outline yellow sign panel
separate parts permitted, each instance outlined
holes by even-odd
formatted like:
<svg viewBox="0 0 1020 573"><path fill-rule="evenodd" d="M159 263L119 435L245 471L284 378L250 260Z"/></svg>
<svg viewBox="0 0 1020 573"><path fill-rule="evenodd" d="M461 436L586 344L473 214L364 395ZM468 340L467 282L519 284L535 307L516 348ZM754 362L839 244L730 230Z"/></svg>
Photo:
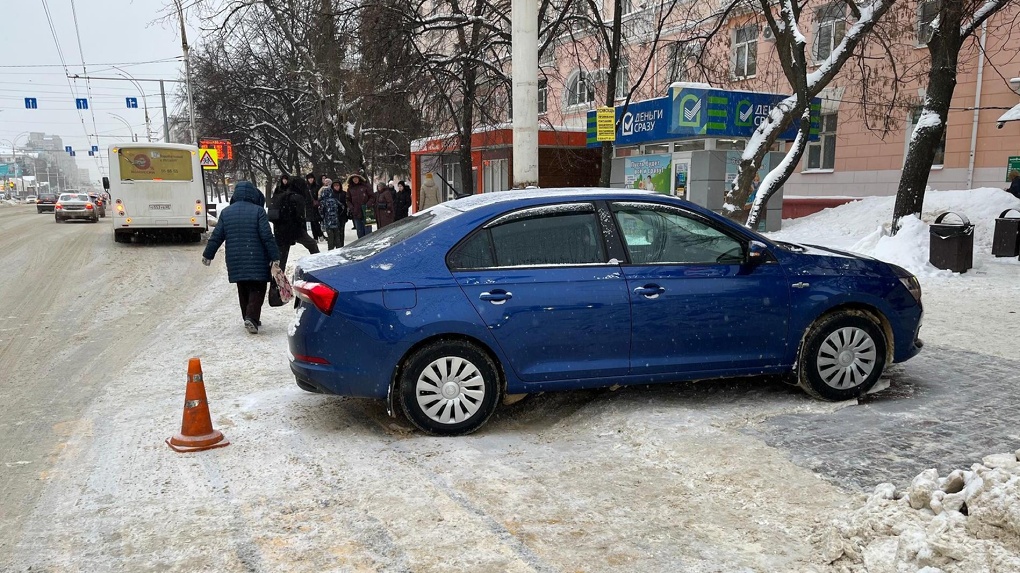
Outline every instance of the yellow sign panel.
<svg viewBox="0 0 1020 573"><path fill-rule="evenodd" d="M203 170L214 170L218 169L218 151L213 148L199 148L199 163Z"/></svg>
<svg viewBox="0 0 1020 573"><path fill-rule="evenodd" d="M192 165L192 152L186 149L174 149L143 147L122 147L117 150L121 181L194 181L194 175Z"/></svg>
<svg viewBox="0 0 1020 573"><path fill-rule="evenodd" d="M598 107L596 114L596 140L600 142L605 141L614 142L616 138L616 121L615 108L611 107Z"/></svg>

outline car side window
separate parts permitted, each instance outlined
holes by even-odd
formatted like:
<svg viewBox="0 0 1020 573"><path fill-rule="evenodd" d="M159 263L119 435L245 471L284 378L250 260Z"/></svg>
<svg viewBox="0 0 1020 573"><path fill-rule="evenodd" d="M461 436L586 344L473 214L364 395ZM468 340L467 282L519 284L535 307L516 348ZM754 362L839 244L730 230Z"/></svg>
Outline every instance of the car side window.
<svg viewBox="0 0 1020 573"><path fill-rule="evenodd" d="M448 257L448 266L454 270L460 270L486 268L495 267L491 245L490 235L488 229L482 229L457 246Z"/></svg>
<svg viewBox="0 0 1020 573"><path fill-rule="evenodd" d="M642 206L631 204L614 204L613 209L632 264L741 264L745 258L743 242L725 233L699 218L685 214L677 210L650 205Z"/></svg>
<svg viewBox="0 0 1020 573"><path fill-rule="evenodd" d="M596 214L592 212L553 212L528 218L513 220L489 228L497 267L598 264L606 262L606 255Z"/></svg>

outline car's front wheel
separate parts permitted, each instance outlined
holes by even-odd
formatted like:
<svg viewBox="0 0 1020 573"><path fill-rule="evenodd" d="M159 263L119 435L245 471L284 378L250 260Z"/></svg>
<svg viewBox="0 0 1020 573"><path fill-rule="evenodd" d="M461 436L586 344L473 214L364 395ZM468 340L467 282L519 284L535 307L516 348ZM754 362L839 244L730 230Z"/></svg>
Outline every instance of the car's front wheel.
<svg viewBox="0 0 1020 573"><path fill-rule="evenodd" d="M810 395L827 401L840 401L858 397L872 388L881 376L886 362L887 343L882 328L866 315L847 311L835 313L822 318L812 326L806 338L801 353L798 375L800 385Z"/></svg>
<svg viewBox="0 0 1020 573"><path fill-rule="evenodd" d="M404 363L399 382L399 392L402 409L413 424L427 433L448 436L468 434L480 428L494 412L501 393L501 386L498 369L488 354L469 342L457 340L433 342L414 352Z"/></svg>

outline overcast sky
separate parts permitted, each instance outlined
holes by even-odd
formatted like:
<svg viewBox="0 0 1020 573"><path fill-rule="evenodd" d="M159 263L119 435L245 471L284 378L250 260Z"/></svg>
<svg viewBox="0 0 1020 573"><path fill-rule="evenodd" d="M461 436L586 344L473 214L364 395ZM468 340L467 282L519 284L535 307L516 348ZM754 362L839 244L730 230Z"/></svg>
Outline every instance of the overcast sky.
<svg viewBox="0 0 1020 573"><path fill-rule="evenodd" d="M2 0L3 32L0 36L0 147L9 148L8 140L16 139L19 146L27 140L27 132L36 131L57 135L75 149L78 167L89 168L94 179L100 178L100 164L106 170L106 147L112 143L129 141L132 131L144 142L146 133L142 98L134 84L125 81L67 80L46 13L48 8L68 73L84 76L82 61L89 75L116 77L121 73L110 64L137 78L181 79L184 70L179 29L176 18L171 22L156 22L169 0L73 0L80 34L80 51L71 0ZM158 82L141 82L147 101L153 137L162 140L162 114ZM178 84L166 83L167 105L171 115L186 113L186 102L183 106L176 96ZM188 40L192 46L196 45L200 34L195 18L189 21ZM89 98L89 109L79 114L74 102L77 97ZM24 101L26 97L38 98L38 109L27 110ZM89 145L97 145L101 148L101 158L88 157ZM127 109L125 97L138 97L138 109ZM110 114L116 114L130 124L131 130L122 122ZM185 7L194 0L184 0Z"/></svg>

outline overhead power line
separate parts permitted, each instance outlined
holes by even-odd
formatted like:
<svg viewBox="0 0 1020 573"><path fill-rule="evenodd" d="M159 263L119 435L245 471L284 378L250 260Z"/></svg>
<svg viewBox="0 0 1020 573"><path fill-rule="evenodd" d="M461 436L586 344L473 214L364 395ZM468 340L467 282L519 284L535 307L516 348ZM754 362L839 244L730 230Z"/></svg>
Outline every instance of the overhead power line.
<svg viewBox="0 0 1020 573"><path fill-rule="evenodd" d="M182 56L175 56L173 57L155 60L136 62L93 63L88 65L97 66L119 66L123 67L161 63L166 63L174 61L180 61ZM8 65L0 65L0 69L27 68L67 68L62 64L26 64Z"/></svg>

